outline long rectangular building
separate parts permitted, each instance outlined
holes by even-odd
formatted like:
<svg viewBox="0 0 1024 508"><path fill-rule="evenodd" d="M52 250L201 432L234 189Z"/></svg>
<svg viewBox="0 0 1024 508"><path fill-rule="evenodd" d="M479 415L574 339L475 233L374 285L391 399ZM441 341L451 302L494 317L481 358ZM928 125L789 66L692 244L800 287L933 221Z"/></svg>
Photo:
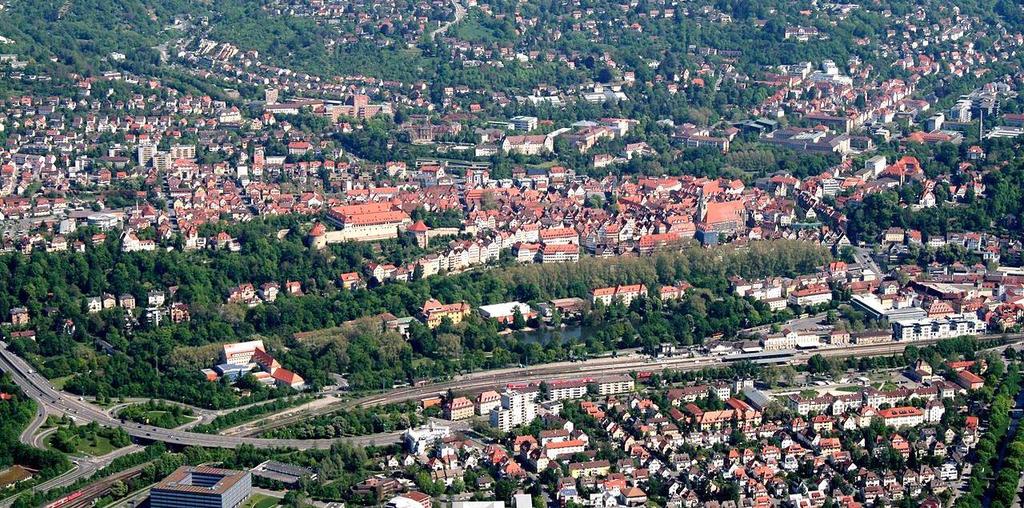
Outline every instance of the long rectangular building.
<svg viewBox="0 0 1024 508"><path fill-rule="evenodd" d="M605 396L632 392L635 387L634 379L627 374L604 377L593 380L598 388L598 395Z"/></svg>
<svg viewBox="0 0 1024 508"><path fill-rule="evenodd" d="M238 471L201 466L195 467L181 466L151 489L149 505L153 508L235 508L242 505L251 494L252 490L251 474L247 471Z"/></svg>
<svg viewBox="0 0 1024 508"><path fill-rule="evenodd" d="M328 220L341 227L341 231L326 233L333 236L329 241L372 241L397 238L402 231L412 224L410 216L404 211L394 209L390 203L367 203L367 204L339 206L330 210L327 215Z"/></svg>
<svg viewBox="0 0 1024 508"><path fill-rule="evenodd" d="M986 324L972 314L963 314L939 318L927 318L908 320L900 320L892 323L893 335L894 340L905 341L910 341L953 338L961 336L974 336L983 334L986 330Z"/></svg>
<svg viewBox="0 0 1024 508"><path fill-rule="evenodd" d="M885 425L898 428L903 427L912 427L922 424L925 420L923 411L919 408L908 406L885 409L878 411L878 415L883 421Z"/></svg>

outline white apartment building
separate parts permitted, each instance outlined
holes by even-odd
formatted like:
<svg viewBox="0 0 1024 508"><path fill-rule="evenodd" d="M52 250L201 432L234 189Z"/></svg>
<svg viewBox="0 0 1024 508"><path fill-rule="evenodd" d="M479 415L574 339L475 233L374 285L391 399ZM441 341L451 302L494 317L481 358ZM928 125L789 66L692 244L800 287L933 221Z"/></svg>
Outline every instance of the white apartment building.
<svg viewBox="0 0 1024 508"><path fill-rule="evenodd" d="M831 404L831 399L827 397L805 398L798 395L790 395L786 402L788 407L799 415L806 416L812 412L823 413L828 409Z"/></svg>
<svg viewBox="0 0 1024 508"><path fill-rule="evenodd" d="M584 397L587 393L587 382L582 380L570 380L566 381L552 381L548 383L550 396L550 400L558 401L559 400L576 399Z"/></svg>
<svg viewBox="0 0 1024 508"><path fill-rule="evenodd" d="M513 390L508 390L501 395L501 406L491 410L490 417L491 425L503 432L508 432L518 426L531 422L536 416L536 405L531 395L524 394Z"/></svg>
<svg viewBox="0 0 1024 508"><path fill-rule="evenodd" d="M149 162L153 159L157 152L157 147L151 143L142 143L137 148L137 162L139 166L147 166Z"/></svg>
<svg viewBox="0 0 1024 508"><path fill-rule="evenodd" d="M634 284L632 285L623 285L599 288L592 289L590 296L592 303L602 302L606 306L611 305L616 298L621 301L623 305L628 307L634 300L642 296L646 296L648 292L648 288L642 284Z"/></svg>
<svg viewBox="0 0 1024 508"><path fill-rule="evenodd" d="M579 261L579 245L568 244L570 245L544 245L541 249L541 263L547 263L575 262Z"/></svg>
<svg viewBox="0 0 1024 508"><path fill-rule="evenodd" d="M403 441L408 451L413 454L418 454L425 453L435 443L451 435L451 431L450 427L438 426L431 424L417 428L406 430L403 437Z"/></svg>
<svg viewBox="0 0 1024 508"><path fill-rule="evenodd" d="M907 407L898 407L882 410L878 413L886 425L897 428L904 427L911 427L919 425L923 423L925 419L924 413L920 408L905 406Z"/></svg>
<svg viewBox="0 0 1024 508"><path fill-rule="evenodd" d="M599 395L604 396L633 392L635 385L633 378L628 375L622 375L620 376L614 376L603 378L596 380Z"/></svg>
<svg viewBox="0 0 1024 508"><path fill-rule="evenodd" d="M195 145L173 145L170 150L170 154L173 159L196 159L196 149Z"/></svg>
<svg viewBox="0 0 1024 508"><path fill-rule="evenodd" d="M515 131L528 132L535 130L539 123L539 118L532 116L516 116L511 118L509 123Z"/></svg>
<svg viewBox="0 0 1024 508"><path fill-rule="evenodd" d="M491 411L501 407L501 395L494 391L485 391L476 397L477 414L481 416L489 415Z"/></svg>
<svg viewBox="0 0 1024 508"><path fill-rule="evenodd" d="M894 340L907 341L930 340L952 338L962 336L974 336L983 334L986 330L986 324L972 314L950 315L943 318L927 318L895 321L892 325Z"/></svg>

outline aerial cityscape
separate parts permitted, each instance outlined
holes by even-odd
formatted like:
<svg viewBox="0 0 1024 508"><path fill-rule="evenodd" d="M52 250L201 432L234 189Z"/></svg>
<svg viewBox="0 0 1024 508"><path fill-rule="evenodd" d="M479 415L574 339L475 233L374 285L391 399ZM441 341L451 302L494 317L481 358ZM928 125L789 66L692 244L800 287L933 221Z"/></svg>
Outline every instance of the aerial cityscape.
<svg viewBox="0 0 1024 508"><path fill-rule="evenodd" d="M0 0L0 508L244 508L301 507L476 508L1019 508L1024 502L1024 4L1014 0L520 0Z"/></svg>

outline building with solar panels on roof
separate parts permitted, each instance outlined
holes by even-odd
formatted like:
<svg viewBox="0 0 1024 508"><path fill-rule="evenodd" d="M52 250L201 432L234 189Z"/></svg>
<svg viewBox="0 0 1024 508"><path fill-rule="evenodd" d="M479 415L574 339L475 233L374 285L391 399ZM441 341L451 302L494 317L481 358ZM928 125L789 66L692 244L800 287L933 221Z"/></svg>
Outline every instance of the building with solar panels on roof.
<svg viewBox="0 0 1024 508"><path fill-rule="evenodd" d="M252 493L252 478L249 472L238 471L201 466L197 467L182 466L151 488L149 504L151 508L235 508L242 505Z"/></svg>

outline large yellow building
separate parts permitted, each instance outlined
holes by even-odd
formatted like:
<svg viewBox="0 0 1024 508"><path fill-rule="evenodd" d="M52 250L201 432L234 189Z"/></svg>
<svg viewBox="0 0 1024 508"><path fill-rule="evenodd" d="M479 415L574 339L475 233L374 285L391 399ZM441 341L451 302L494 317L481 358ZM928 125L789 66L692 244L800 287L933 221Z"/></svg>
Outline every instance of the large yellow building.
<svg viewBox="0 0 1024 508"><path fill-rule="evenodd" d="M433 329L440 325L444 318L448 318L453 324L457 324L470 314L471 310L470 306L464 302L460 302L452 304L443 304L439 301L432 298L425 302L421 311L424 321L429 328Z"/></svg>
<svg viewBox="0 0 1024 508"><path fill-rule="evenodd" d="M577 462L569 465L570 477L577 479L583 477L603 477L609 475L612 466L608 460L597 460L586 462Z"/></svg>

